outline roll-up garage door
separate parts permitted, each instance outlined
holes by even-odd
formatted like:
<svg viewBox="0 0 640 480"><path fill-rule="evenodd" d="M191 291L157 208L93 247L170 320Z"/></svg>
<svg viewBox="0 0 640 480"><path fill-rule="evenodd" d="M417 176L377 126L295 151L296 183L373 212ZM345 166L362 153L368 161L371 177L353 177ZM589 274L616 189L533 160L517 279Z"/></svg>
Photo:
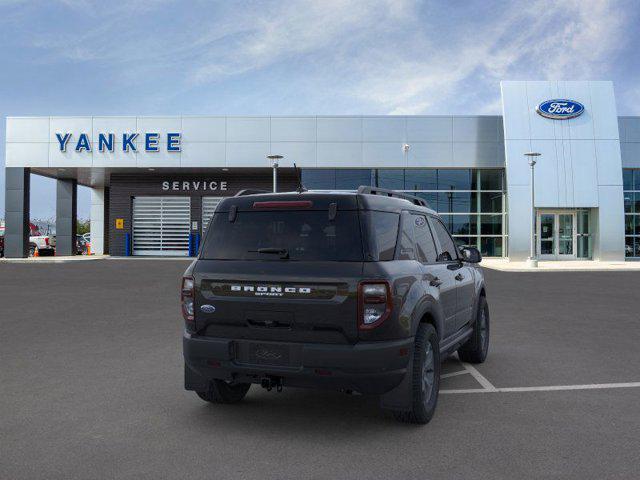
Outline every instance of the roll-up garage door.
<svg viewBox="0 0 640 480"><path fill-rule="evenodd" d="M202 235L204 235L208 227L210 221L214 213L216 208L220 202L224 197L210 197L206 196L202 198Z"/></svg>
<svg viewBox="0 0 640 480"><path fill-rule="evenodd" d="M188 256L189 252L190 217L190 197L134 197L133 202L133 255Z"/></svg>

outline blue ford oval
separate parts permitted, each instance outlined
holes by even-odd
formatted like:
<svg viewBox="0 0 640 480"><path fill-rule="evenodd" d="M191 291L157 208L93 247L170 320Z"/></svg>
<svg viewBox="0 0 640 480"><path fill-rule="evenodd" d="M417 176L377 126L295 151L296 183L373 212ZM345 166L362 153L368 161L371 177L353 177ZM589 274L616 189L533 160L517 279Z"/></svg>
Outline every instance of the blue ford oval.
<svg viewBox="0 0 640 480"><path fill-rule="evenodd" d="M203 304L202 306L201 304L200 310L205 313L214 313L216 309L213 305L207 304Z"/></svg>
<svg viewBox="0 0 640 480"><path fill-rule="evenodd" d="M537 113L544 117L552 119L569 119L574 118L580 115L584 112L584 106L580 103L572 100L564 99L552 99L540 103L536 109Z"/></svg>

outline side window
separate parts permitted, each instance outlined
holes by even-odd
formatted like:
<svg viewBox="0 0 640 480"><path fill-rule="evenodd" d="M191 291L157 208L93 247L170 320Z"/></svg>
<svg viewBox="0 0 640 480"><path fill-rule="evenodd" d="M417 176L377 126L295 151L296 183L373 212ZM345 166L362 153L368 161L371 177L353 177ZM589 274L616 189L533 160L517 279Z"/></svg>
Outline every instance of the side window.
<svg viewBox="0 0 640 480"><path fill-rule="evenodd" d="M398 233L399 215L396 213L373 211L368 212L371 228L371 250L374 254L377 253L377 257L379 261L384 261L393 260L396 247L396 242Z"/></svg>
<svg viewBox="0 0 640 480"><path fill-rule="evenodd" d="M438 253L437 261L445 262L454 260L458 258L457 249L452 238L440 220L432 217L432 222L435 236L437 237L440 244L440 250Z"/></svg>
<svg viewBox="0 0 640 480"><path fill-rule="evenodd" d="M436 261L436 249L429 225L426 216L413 214L411 216L414 229L417 254L416 256L417 260L423 263L432 263Z"/></svg>
<svg viewBox="0 0 640 480"><path fill-rule="evenodd" d="M402 220L402 226L399 241L399 248L397 258L400 260L416 260L413 223L415 216L405 211L401 216Z"/></svg>

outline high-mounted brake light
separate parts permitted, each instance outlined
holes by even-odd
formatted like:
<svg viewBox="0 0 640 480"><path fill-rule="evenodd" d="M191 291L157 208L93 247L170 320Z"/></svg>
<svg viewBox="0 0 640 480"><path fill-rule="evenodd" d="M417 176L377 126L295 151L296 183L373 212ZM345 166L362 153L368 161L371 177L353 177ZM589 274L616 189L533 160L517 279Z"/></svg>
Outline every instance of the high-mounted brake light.
<svg viewBox="0 0 640 480"><path fill-rule="evenodd" d="M283 209L292 208L310 208L313 206L313 202L309 201L265 201L261 202L253 202L253 208L256 209L285 208Z"/></svg>
<svg viewBox="0 0 640 480"><path fill-rule="evenodd" d="M185 322L189 324L193 325L194 319L194 281L193 277L186 276L182 278L181 293L181 298L182 312Z"/></svg>
<svg viewBox="0 0 640 480"><path fill-rule="evenodd" d="M366 330L374 328L378 326L388 318L393 308L393 304L390 285L385 281L368 281L359 283L358 292L358 328L362 330Z"/></svg>

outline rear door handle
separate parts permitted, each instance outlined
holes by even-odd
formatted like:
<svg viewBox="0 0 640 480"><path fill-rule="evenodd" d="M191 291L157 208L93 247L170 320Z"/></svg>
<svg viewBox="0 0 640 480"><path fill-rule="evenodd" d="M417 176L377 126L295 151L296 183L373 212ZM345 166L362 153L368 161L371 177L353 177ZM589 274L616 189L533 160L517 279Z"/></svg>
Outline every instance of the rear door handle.
<svg viewBox="0 0 640 480"><path fill-rule="evenodd" d="M462 274L458 273L454 278L456 279L454 280L460 281L464 279L464 276Z"/></svg>
<svg viewBox="0 0 640 480"><path fill-rule="evenodd" d="M442 282L438 277L434 277L429 283L431 286L438 287L442 284Z"/></svg>

